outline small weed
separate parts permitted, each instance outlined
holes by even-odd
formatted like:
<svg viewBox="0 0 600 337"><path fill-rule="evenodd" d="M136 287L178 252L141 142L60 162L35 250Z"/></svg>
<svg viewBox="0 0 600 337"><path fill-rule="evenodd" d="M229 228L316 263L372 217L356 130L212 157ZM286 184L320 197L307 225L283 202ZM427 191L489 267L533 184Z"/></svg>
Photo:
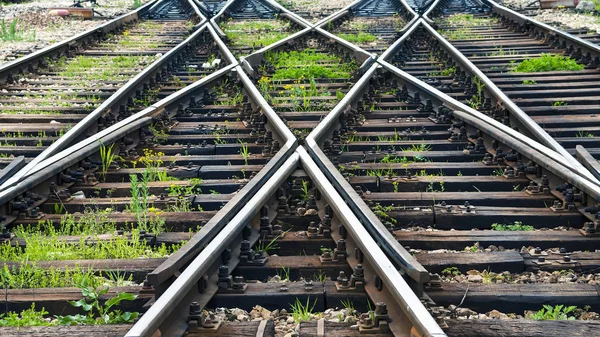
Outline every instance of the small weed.
<svg viewBox="0 0 600 337"><path fill-rule="evenodd" d="M279 247L276 241L284 236L286 232L282 232L282 233L278 235L273 238L267 243L266 243L261 239L256 246L256 250L264 253L268 255L268 254L271 250L275 250L279 248ZM288 277L289 275L289 268L288 270Z"/></svg>
<svg viewBox="0 0 600 337"><path fill-rule="evenodd" d="M101 141L100 144L100 154L102 166L101 169L101 174L102 178L105 182L108 169L112 164L117 157L118 159L118 156L116 156L115 152L113 152L114 143L109 146L110 147L105 146Z"/></svg>
<svg viewBox="0 0 600 337"><path fill-rule="evenodd" d="M466 100L469 105L474 109L478 109L483 103L484 99L483 87L484 89L485 85L482 80L477 77L473 77L473 82L476 84L477 88L477 92L476 94L472 96L472 98Z"/></svg>
<svg viewBox="0 0 600 337"><path fill-rule="evenodd" d="M148 175L145 170L142 175L142 179L141 182L138 182L138 177L134 174L130 174L131 196L129 210L136 214L137 224L139 228L146 227L148 221L148 210L149 206L148 201L149 196L148 181Z"/></svg>
<svg viewBox="0 0 600 337"><path fill-rule="evenodd" d="M529 225L523 225L521 221L516 221L512 224L505 224L495 223L491 224L492 230L499 231L530 231L534 229L534 227Z"/></svg>
<svg viewBox="0 0 600 337"><path fill-rule="evenodd" d="M553 101L553 106L567 106L568 104L567 102L561 101L555 101L554 103Z"/></svg>
<svg viewBox="0 0 600 337"><path fill-rule="evenodd" d="M573 320L577 319L573 316L569 316L568 314L573 312L578 309L576 306L572 306L558 305L554 306L550 305L543 305L543 308L536 312L530 314L527 318L535 320Z"/></svg>
<svg viewBox="0 0 600 337"><path fill-rule="evenodd" d="M441 271L442 275L451 276L457 276L462 274L458 269L457 267L448 267Z"/></svg>
<svg viewBox="0 0 600 337"><path fill-rule="evenodd" d="M393 211L394 207L392 206L385 207L378 203L376 203L376 204L372 209L373 213L383 222L389 222L392 226L397 224L397 220L389 215L388 213L392 211Z"/></svg>
<svg viewBox="0 0 600 337"><path fill-rule="evenodd" d="M346 301L341 301L341 304L348 310L350 314L353 314L355 312L355 308L353 302L348 299L344 300Z"/></svg>
<svg viewBox="0 0 600 337"><path fill-rule="evenodd" d="M7 23L3 17L0 24L0 40L5 42L12 41L20 41L24 40L29 41L35 41L36 37L36 32L33 30L26 32L27 29L19 28L18 25L19 21L16 17L9 23Z"/></svg>
<svg viewBox="0 0 600 337"><path fill-rule="evenodd" d="M160 129L155 126L157 125L151 124L149 128L153 136L153 141L159 144L163 144L168 138L169 134L163 130Z"/></svg>
<svg viewBox="0 0 600 337"><path fill-rule="evenodd" d="M282 281L290 281L290 268L288 267L281 266L281 269L278 269L277 273L281 280Z"/></svg>
<svg viewBox="0 0 600 337"><path fill-rule="evenodd" d="M139 162L145 166L143 172L147 173L149 182L164 181L174 180L175 178L168 176L168 171L161 166L164 162L162 158L165 154L162 152L155 152L151 149L144 148L144 156L140 157Z"/></svg>
<svg viewBox="0 0 600 337"><path fill-rule="evenodd" d="M243 142L240 140L241 147L239 151L239 152L242 156L244 160L245 165L248 165L248 160L250 156L249 147L247 143Z"/></svg>
<svg viewBox="0 0 600 337"><path fill-rule="evenodd" d="M496 170L495 168L492 174L494 176L503 176L504 174L504 170L500 168L496 168Z"/></svg>
<svg viewBox="0 0 600 337"><path fill-rule="evenodd" d="M538 83L534 80L525 80L524 79L523 84L528 85L534 85Z"/></svg>
<svg viewBox="0 0 600 337"><path fill-rule="evenodd" d="M60 205L59 203L55 203L54 206L54 214L64 214L66 211L64 205L61 201Z"/></svg>
<svg viewBox="0 0 600 337"><path fill-rule="evenodd" d="M449 76L455 73L456 71L456 67L453 67L445 69L440 72L440 75L445 76Z"/></svg>
<svg viewBox="0 0 600 337"><path fill-rule="evenodd" d="M314 273L313 275L313 279L321 283L325 282L327 278L326 274L320 269L319 269L318 273Z"/></svg>
<svg viewBox="0 0 600 337"><path fill-rule="evenodd" d="M303 321L310 321L313 315L313 310L317 303L317 299L315 299L311 307L310 300L310 295L307 298L306 304L302 303L297 297L294 304L290 304L293 318L296 323L299 323Z"/></svg>
<svg viewBox="0 0 600 337"><path fill-rule="evenodd" d="M100 303L100 297L109 293L109 287L95 287L90 285L84 280L78 286L82 292L83 298L78 301L68 301L73 306L79 308L88 313L85 315L80 314L63 316L56 316L60 325L76 325L85 324L89 325L106 324L131 323L139 316L139 312L122 312L119 310L110 310L115 306L119 305L123 301L130 301L135 300L138 296L128 293L118 293L117 296L109 299L102 306Z"/></svg>
<svg viewBox="0 0 600 337"><path fill-rule="evenodd" d="M464 250L468 252L470 252L474 253L479 251L480 245L479 247L479 242L476 242L472 245L474 246L466 246Z"/></svg>
<svg viewBox="0 0 600 337"><path fill-rule="evenodd" d="M310 193L309 186L309 182L303 179L302 180L302 199L306 201L307 200L309 199Z"/></svg>
<svg viewBox="0 0 600 337"><path fill-rule="evenodd" d="M371 320L371 322L375 322L375 311L371 304L369 300L367 300L368 313L369 317Z"/></svg>

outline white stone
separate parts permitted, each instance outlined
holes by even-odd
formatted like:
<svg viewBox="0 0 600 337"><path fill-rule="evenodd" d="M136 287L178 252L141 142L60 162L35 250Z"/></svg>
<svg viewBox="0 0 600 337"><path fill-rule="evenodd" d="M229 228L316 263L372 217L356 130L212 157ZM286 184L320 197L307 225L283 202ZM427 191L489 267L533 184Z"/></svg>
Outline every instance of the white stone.
<svg viewBox="0 0 600 337"><path fill-rule="evenodd" d="M590 1L581 1L577 4L576 9L579 10L587 11L591 11L595 10L595 6L594 2Z"/></svg>
<svg viewBox="0 0 600 337"><path fill-rule="evenodd" d="M480 275L468 275L468 282L477 283L482 283L483 281L483 277Z"/></svg>

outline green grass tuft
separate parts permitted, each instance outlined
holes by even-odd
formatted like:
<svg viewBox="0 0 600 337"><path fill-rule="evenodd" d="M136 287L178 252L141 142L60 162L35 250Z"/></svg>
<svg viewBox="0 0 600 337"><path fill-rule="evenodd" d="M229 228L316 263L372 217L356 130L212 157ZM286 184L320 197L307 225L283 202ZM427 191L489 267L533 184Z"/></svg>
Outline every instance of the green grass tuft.
<svg viewBox="0 0 600 337"><path fill-rule="evenodd" d="M584 65L578 64L574 59L560 55L542 54L541 56L525 60L518 64L511 72L538 72L561 71L565 70L570 71L576 71L584 69Z"/></svg>
<svg viewBox="0 0 600 337"><path fill-rule="evenodd" d="M357 33L348 33L338 34L340 38L352 43L356 43L361 44L374 41L377 39L375 35L365 32L359 32Z"/></svg>
<svg viewBox="0 0 600 337"><path fill-rule="evenodd" d="M265 58L274 65L277 69L273 75L272 79L299 79L322 78L350 78L352 72L357 69L356 61L345 62L339 57L335 55L327 53L319 53L312 49L307 49L302 51L294 51L286 52L284 51L270 52L265 53ZM334 67L321 64L323 62L337 62L340 64Z"/></svg>
<svg viewBox="0 0 600 337"><path fill-rule="evenodd" d="M8 42L9 41L36 41L36 34L35 30L27 30L27 28L20 27L18 26L19 22L17 18L15 18L9 23L6 22L3 17L0 23L0 41Z"/></svg>

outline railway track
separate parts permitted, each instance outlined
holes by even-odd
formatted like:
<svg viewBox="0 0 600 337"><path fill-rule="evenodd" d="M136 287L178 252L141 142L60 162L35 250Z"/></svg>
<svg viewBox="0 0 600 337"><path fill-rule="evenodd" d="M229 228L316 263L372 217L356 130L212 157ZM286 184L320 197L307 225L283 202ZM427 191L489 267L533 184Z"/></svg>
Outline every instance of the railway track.
<svg viewBox="0 0 600 337"><path fill-rule="evenodd" d="M596 152L592 149L596 146L595 127L593 117L595 109L594 89L589 90L596 85L597 67L591 54L584 52L579 57L577 49L581 54L581 46L570 52L568 45L560 46L560 42L553 43L548 37L544 38L540 35L532 36L516 26L514 30L502 23L502 19L484 15L475 16L461 22L466 15L459 15L439 19L439 30L456 49L462 53L508 96L519 107L559 143L574 155L575 145L580 144L590 148L591 154ZM525 64L519 66L524 60L537 58L546 54L548 59L566 54L578 61L579 66L575 66L572 71L549 71L534 73L528 72ZM442 73L452 71L451 67L441 65ZM453 25L452 20L459 21Z"/></svg>
<svg viewBox="0 0 600 337"><path fill-rule="evenodd" d="M30 63L24 68L17 61L2 66L4 82L0 99L2 112L2 137L3 168L16 157L23 156L25 163L43 152L51 144L81 121L86 121L109 106L116 93L145 68L160 59L161 55L184 41L198 16L188 14L189 3L174 1L151 8L147 5L131 14L116 19L101 27L102 31L94 37L94 32L77 36L71 40L76 46L68 50L63 47L49 47L36 54L37 64ZM142 97L131 97L129 102L116 106L113 115L102 116L107 120L100 121L100 128L139 110L143 106L153 103L156 98L146 94ZM190 76L202 77L190 70ZM138 22L132 21L139 18Z"/></svg>
<svg viewBox="0 0 600 337"><path fill-rule="evenodd" d="M578 321L486 320L472 318L541 309L541 304L578 306L577 316L598 310L595 282L598 188L592 139L577 149L581 164L573 156L580 139L528 122L538 116L505 99L491 84L478 89L479 74L498 74L479 62L480 72L458 56L475 59L452 39L458 53L431 26L432 8L448 7L460 13L457 4L406 3L395 1L359 1L314 24L272 1L229 1L225 3L159 2L149 4L138 16L167 25L188 28L172 33L155 63L134 65L129 82L124 80L81 122L47 148L11 162L3 171L0 195L3 216L2 275L5 311L20 312L34 305L46 308L48 317L77 314L105 288L98 305L112 297L121 311L97 318L117 325L82 325L67 328L73 336L151 336L159 329L161 335L338 336L378 335L465 336L535 335L541 329L546 335L585 334L598 329L598 322ZM0 69L6 82L59 69L60 64L42 64L30 55L31 70L24 59ZM66 328L49 326L37 328L0 328L3 335L54 333ZM487 26L496 20L486 13L474 17L478 25L444 27L436 17L437 30L450 35L457 29L477 29L482 20ZM106 53L107 44L95 43L78 53ZM83 316L65 316L52 323L92 322ZM153 41L146 40L132 52L153 54ZM516 35L498 24L492 40ZM132 39L135 28L121 27L121 39ZM530 54L517 53L515 63ZM586 76L597 70L579 71Z"/></svg>

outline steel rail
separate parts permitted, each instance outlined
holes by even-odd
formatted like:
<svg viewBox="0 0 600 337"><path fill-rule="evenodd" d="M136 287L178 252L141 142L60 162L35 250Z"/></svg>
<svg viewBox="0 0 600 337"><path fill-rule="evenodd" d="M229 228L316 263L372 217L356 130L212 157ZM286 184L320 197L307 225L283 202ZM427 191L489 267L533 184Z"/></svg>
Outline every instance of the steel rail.
<svg viewBox="0 0 600 337"><path fill-rule="evenodd" d="M159 0L147 10L150 11L156 9L166 1L167 0Z"/></svg>
<svg viewBox="0 0 600 337"><path fill-rule="evenodd" d="M259 50L251 54L241 58L240 63L251 73L252 77L254 73L254 67L262 61L265 53L283 45L313 31L324 36L329 40L332 40L339 44L344 48L353 53L357 60L362 63L361 68L363 68L373 62L375 58L374 54L370 54L365 50L350 43L318 27L317 24L313 25L308 22L308 26L304 29ZM286 9L287 13L298 19L303 19L296 14ZM278 8L283 8L280 4ZM360 1L354 2L359 4ZM368 64L364 62L369 61Z"/></svg>
<svg viewBox="0 0 600 337"><path fill-rule="evenodd" d="M237 59L235 57L229 49L222 40L218 33L214 28L213 26L207 23L206 25L213 38L217 44L222 55L226 57L228 62L231 64L233 64L237 65L238 63Z"/></svg>
<svg viewBox="0 0 600 337"><path fill-rule="evenodd" d="M428 17L428 15L432 13L433 9L434 11L441 1L442 0L435 0L421 16L421 17L429 23L433 23L433 20Z"/></svg>
<svg viewBox="0 0 600 337"><path fill-rule="evenodd" d="M197 16L200 18L198 23L194 26L194 28L198 28L202 26L207 20L207 19L202 13L199 8L197 4L194 0L187 0L190 5Z"/></svg>
<svg viewBox="0 0 600 337"><path fill-rule="evenodd" d="M275 172L293 152L297 145L295 138L285 125L270 108L264 100L256 102L256 106L261 107L269 122L270 129L282 138L287 140L275 156L239 191L235 195L195 236L157 268L148 275L148 279L155 288L159 294L167 287L166 282L206 246L207 242L218 234L226 223L235 216L257 191L270 180ZM141 112L124 120L68 149L53 158L49 158L45 167L20 184L21 190L11 189L9 198L24 192L23 188L27 189L47 179L49 175L57 174L69 166L85 157L98 151L101 143L111 143L124 136L148 124L152 121L151 117L163 112L170 106L172 110L176 110L184 98L215 81L229 72L234 72L244 83L247 94L253 98L262 98L239 66L231 65L171 95ZM117 137L105 138L111 135L120 135ZM4 200L5 196L0 194L0 200Z"/></svg>
<svg viewBox="0 0 600 337"><path fill-rule="evenodd" d="M357 0L344 7L338 11L333 13L327 17L320 20L316 23L311 26L315 27L319 27L327 23L336 19L341 16L345 15L349 13L351 8L363 2L363 0Z"/></svg>
<svg viewBox="0 0 600 337"><path fill-rule="evenodd" d="M556 36L564 39L572 43L576 44L580 47L589 52L594 52L598 57L600 54L600 46L563 31L514 11L499 4L493 1L487 0L482 0L491 7L493 12L499 15L512 20L521 24L525 24L527 23L550 32Z"/></svg>
<svg viewBox="0 0 600 337"><path fill-rule="evenodd" d="M441 337L446 335L408 285L400 273L382 250L378 244L355 215L342 197L336 192L336 188L330 184L327 178L303 147L298 147L296 152L300 157L304 171L308 174L314 184L318 187L319 191L342 222L346 231L354 238L365 259L369 261L376 273L382 280L384 285L391 294L394 300L421 336L434 337ZM407 330L398 331L401 335L408 336L410 332L410 326Z"/></svg>
<svg viewBox="0 0 600 337"><path fill-rule="evenodd" d="M92 38L98 34L104 34L112 31L126 24L139 18L140 13L147 11L149 7L153 5L158 0L153 0L137 9L122 15L103 24L92 28L86 31L64 40L4 64L0 65L0 82L4 82L9 74L17 74L24 68L30 67L34 69L47 57L49 57L57 53L61 53L65 52L72 47L81 43L88 39Z"/></svg>
<svg viewBox="0 0 600 337"><path fill-rule="evenodd" d="M307 27L314 27L314 25L305 19L296 14L288 9L284 7L277 2L273 0L266 0L267 4L268 3L275 8L280 10L283 14L284 15L293 21L302 26Z"/></svg>
<svg viewBox="0 0 600 337"><path fill-rule="evenodd" d="M598 179L600 179L600 163L581 145L576 145L576 158Z"/></svg>
<svg viewBox="0 0 600 337"><path fill-rule="evenodd" d="M295 144L297 140L293 133L289 130L285 124L279 117L260 92L253 84L249 77L245 74L242 68L239 65L237 68L239 76L244 84L246 89L255 101L260 107L271 123L270 125L286 140L286 145L292 148L292 144Z"/></svg>
<svg viewBox="0 0 600 337"><path fill-rule="evenodd" d="M457 62L461 64L461 67L480 79L485 85L486 90L496 98L511 114L518 121L536 138L542 143L560 154L583 175L592 180L596 180L599 185L600 183L597 179L562 146L537 123L519 107L491 80L476 66L465 56L453 46L450 42L445 39L423 19L417 23L421 25L441 44L444 49L448 51Z"/></svg>
<svg viewBox="0 0 600 337"><path fill-rule="evenodd" d="M307 149L313 158L324 171L330 180L338 189L338 193L342 194L350 204L352 209L360 216L371 235L376 238L378 242L385 242L382 248L386 251L407 275L416 282L415 287L418 292L422 292L422 284L430 281L430 275L411 254L402 247L365 203L358 195L321 150L317 142L331 133L332 129L337 123L341 115L350 104L363 93L370 79L376 72L380 65L375 64L370 67L333 109L315 128L305 139Z"/></svg>
<svg viewBox="0 0 600 337"><path fill-rule="evenodd" d="M192 298L187 294L197 290L199 281L209 270L213 263L221 258L221 253L225 248L242 230L250 220L295 169L299 160L299 155L295 152L284 163L231 220L208 244L197 256L165 292L160 296L127 333L125 337L137 337L152 336L179 305L184 301L191 302Z"/></svg>
<svg viewBox="0 0 600 337"><path fill-rule="evenodd" d="M18 183L0 191L0 204L4 204L25 191L43 180L30 181L32 176L41 173L46 173L49 177L57 173L49 170L53 163L61 160L76 153L85 147L94 145L98 147L100 146L98 139L106 137L113 132L120 132L120 130L126 130L138 119L149 117L164 109L169 105L173 105L179 100L209 83L226 73L235 68L236 65L230 65L184 88L137 113L97 133L93 136L87 138L59 152L40 162L31 169L27 173Z"/></svg>
<svg viewBox="0 0 600 337"><path fill-rule="evenodd" d="M397 53L397 50L406 40L418 27L419 18L417 17L410 22L403 28L404 32L401 37L397 40L384 51L379 57L379 59L386 60L393 54Z"/></svg>
<svg viewBox="0 0 600 337"><path fill-rule="evenodd" d="M462 111L454 110L453 116L474 126L483 132L491 135L498 140L502 142L523 155L527 157L569 183L583 191L595 200L600 202L600 186L583 177L577 172L556 164L555 160L546 153L541 151L533 150L530 143L508 135L505 133L497 133L489 132L490 130L485 128L489 126L484 122L469 114Z"/></svg>
<svg viewBox="0 0 600 337"><path fill-rule="evenodd" d="M400 0L401 4L404 6L407 11L408 12L414 16L414 17L418 19L419 15L406 1L407 0Z"/></svg>
<svg viewBox="0 0 600 337"><path fill-rule="evenodd" d="M286 141L278 152L256 175L251 181L247 184L202 228L200 232L153 272L148 275L149 280L157 289L166 281L171 278L176 271L187 263L202 248L204 240L199 239L213 237L221 228L223 223L232 218L247 201L264 183L270 179L272 174L291 154L297 145L293 134L285 125L268 105L240 67L235 65L231 65L208 76L188 87L184 88L142 111L112 126L66 150L40 164L40 168L46 177L51 174L56 174L61 171L47 169L47 165L51 166L55 162L80 151L84 148L88 147L98 151L100 144L99 139L113 133L126 134L132 132L132 121L148 118L146 124L150 123L151 117L163 112L169 105L175 109L184 98L233 71L243 83L247 94L251 97L267 118L269 122L270 129ZM39 182L28 180L21 184L21 191L11 190L11 195L7 198L14 197L23 192L22 188L27 188ZM5 197L0 193L0 201Z"/></svg>
<svg viewBox="0 0 600 337"><path fill-rule="evenodd" d="M209 20L214 29L216 30L218 34L222 37L226 36L226 34L221 30L216 22L216 20L220 18L236 0L228 0L226 3L217 14L216 14Z"/></svg>
<svg viewBox="0 0 600 337"><path fill-rule="evenodd" d="M560 177L568 181L575 179L574 185L580 189L588 191L596 200L600 201L600 186L595 179L589 179L587 175L582 175L578 168L565 161L561 155L553 150L476 110L456 100L405 72L382 60L378 60L386 69L413 86L419 90L427 93L439 101L441 101L452 109L461 111L481 121L482 131L494 136L502 134L506 134L517 142L523 144L527 147L532 148L540 155L538 164L560 171L557 167L561 166L560 173ZM576 176L581 178L573 178Z"/></svg>
<svg viewBox="0 0 600 337"><path fill-rule="evenodd" d="M204 32L208 25L204 25L189 37L148 66L137 75L131 79L121 87L98 107L88 114L72 128L54 142L47 148L30 162L20 171L0 186L0 192L9 186L17 183L22 179L42 161L57 153L65 148L72 143L101 117L115 107L120 105L138 90L141 89L148 80L187 48L195 42L198 38ZM227 48L223 45L219 45L222 52L226 55ZM227 60L233 64L237 64L235 58ZM213 35L217 43L220 41Z"/></svg>
<svg viewBox="0 0 600 337"><path fill-rule="evenodd" d="M363 0L358 0L346 6L338 11L333 13L327 17L319 21L312 26L322 28L324 25L339 19L346 15L351 14L353 8L359 5L365 1ZM407 12L413 16L412 20L405 26L408 27L414 21L418 20L419 16L408 3L404 0L398 1L404 6Z"/></svg>
<svg viewBox="0 0 600 337"><path fill-rule="evenodd" d="M356 6L363 2L363 0L359 0L347 6L339 11L320 21L313 27L323 29L324 25L337 20L341 19L345 16L351 14L351 8ZM402 4L413 17L405 26L399 33L403 36L408 33L406 31L411 28L414 23L418 21L419 17L406 2L405 0L400 0ZM379 57L383 57L383 56L393 52L396 46L397 40L393 45L389 47ZM342 40L342 39L332 34L334 36ZM392 51L389 50L393 47ZM352 45L356 47L353 43ZM365 53L367 52L363 50Z"/></svg>
<svg viewBox="0 0 600 337"><path fill-rule="evenodd" d="M198 0L192 0L201 11L204 10L204 12L208 14L209 12L209 10L207 6L202 2Z"/></svg>

